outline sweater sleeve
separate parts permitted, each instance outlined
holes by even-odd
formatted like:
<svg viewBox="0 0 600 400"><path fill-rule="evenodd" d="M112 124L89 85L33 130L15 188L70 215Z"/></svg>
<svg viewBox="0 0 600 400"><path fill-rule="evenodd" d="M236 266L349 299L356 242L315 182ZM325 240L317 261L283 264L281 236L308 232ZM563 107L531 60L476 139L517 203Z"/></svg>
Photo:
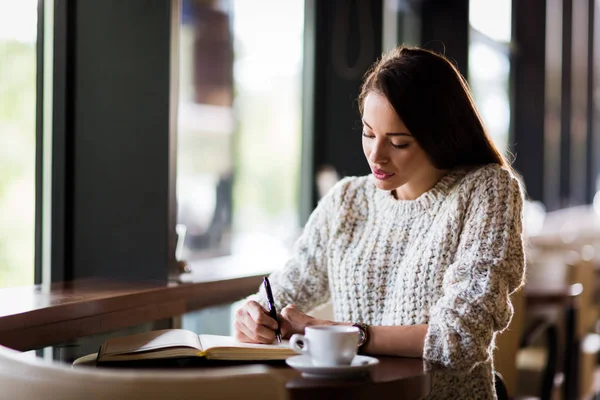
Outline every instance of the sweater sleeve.
<svg viewBox="0 0 600 400"><path fill-rule="evenodd" d="M505 169L484 169L481 178L474 180L468 202L456 256L444 274L443 283L443 295L430 311L429 325L425 340L423 357L428 368L437 366L465 373L492 357L491 345L495 332L501 331L507 327L513 315L513 310L509 295L522 286L525 262L522 235L522 214L523 200L519 182Z"/></svg>
<svg viewBox="0 0 600 400"><path fill-rule="evenodd" d="M309 217L302 234L294 245L291 258L287 262L284 267L272 273L269 277L274 299L278 310L290 304L294 304L305 311L310 311L330 299L327 260L327 251L330 234L330 225L339 208L340 193L347 179L344 179L336 184L319 202L316 208ZM261 284L259 292L251 297L264 306L267 304L264 288Z"/></svg>

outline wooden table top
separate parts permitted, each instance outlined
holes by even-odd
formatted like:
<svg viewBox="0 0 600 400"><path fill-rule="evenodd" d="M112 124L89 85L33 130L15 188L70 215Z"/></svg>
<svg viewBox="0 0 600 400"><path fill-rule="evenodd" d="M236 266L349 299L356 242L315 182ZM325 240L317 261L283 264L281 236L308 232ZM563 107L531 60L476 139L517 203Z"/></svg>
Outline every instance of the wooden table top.
<svg viewBox="0 0 600 400"><path fill-rule="evenodd" d="M196 268L179 283L144 282L119 282L101 279L91 279L57 283L48 286L40 285L0 289L0 344L17 350L24 351L62 343L69 340L181 315L187 312L213 306L237 301L257 291L264 277L272 270L272 266L231 263L222 265L218 268Z"/></svg>
<svg viewBox="0 0 600 400"><path fill-rule="evenodd" d="M286 385L291 399L296 400L306 399L311 400L338 398L342 399L393 398L401 398L407 400L420 399L428 395L431 389L431 378L430 373L425 371L421 359L397 357L390 357L378 356L379 364L375 365L367 376L350 379L325 379L303 378L300 372L288 367L278 367L278 372L284 375L287 380Z"/></svg>
<svg viewBox="0 0 600 400"><path fill-rule="evenodd" d="M524 286L524 295L528 305L567 305L580 296L583 290L583 285L577 282L576 284L552 285L539 286L528 284Z"/></svg>
<svg viewBox="0 0 600 400"><path fill-rule="evenodd" d="M291 368L284 364L278 365L269 364L269 368L273 370L285 379L288 392L291 400L308 400L331 399L401 398L405 400L420 399L426 396L430 393L432 383L430 373L424 370L423 359L385 356L377 356L379 363L363 376L353 377L349 379L324 379L304 378L299 371ZM96 354L91 354L77 361L76 368L96 368ZM232 364L221 365L208 363L196 366L188 365L184 369L223 368L229 368ZM166 366L160 368L173 369L180 367ZM119 368L131 368L140 369L139 367L124 366Z"/></svg>

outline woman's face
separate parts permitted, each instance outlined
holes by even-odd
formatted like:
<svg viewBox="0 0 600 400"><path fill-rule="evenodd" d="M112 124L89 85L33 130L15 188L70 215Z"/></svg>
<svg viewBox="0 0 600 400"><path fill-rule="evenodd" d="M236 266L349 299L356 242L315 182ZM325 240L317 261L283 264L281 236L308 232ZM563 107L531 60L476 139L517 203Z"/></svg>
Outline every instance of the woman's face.
<svg viewBox="0 0 600 400"><path fill-rule="evenodd" d="M383 190L394 190L400 188L404 185L413 186L413 192L423 185L427 186L432 175L438 175L439 171L433 165L427 155L414 138L385 96L372 92L366 96L364 101L362 143L364 153L373 173L376 186Z"/></svg>

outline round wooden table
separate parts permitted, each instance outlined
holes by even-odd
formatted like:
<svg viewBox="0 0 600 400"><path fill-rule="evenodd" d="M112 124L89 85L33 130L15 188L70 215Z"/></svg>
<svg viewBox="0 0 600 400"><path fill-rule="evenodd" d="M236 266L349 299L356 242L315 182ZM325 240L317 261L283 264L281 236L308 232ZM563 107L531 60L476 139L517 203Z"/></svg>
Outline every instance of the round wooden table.
<svg viewBox="0 0 600 400"><path fill-rule="evenodd" d="M364 376L353 377L348 379L337 379L303 378L300 372L284 364L269 364L267 365L286 380L286 387L289 393L290 400L346 399L386 398L397 397L400 393L402 399L407 400L420 399L428 395L431 389L431 378L430 373L425 371L422 359L413 358L378 356L379 363L371 368ZM93 353L78 360L77 366L95 367L97 354ZM219 368L218 362L211 362L199 367Z"/></svg>
<svg viewBox="0 0 600 400"><path fill-rule="evenodd" d="M431 389L431 378L429 372L424 371L423 361L419 359L396 357L385 357L378 357L380 362L372 368L368 374L362 377L347 379L318 379L302 377L300 372L288 367L273 367L287 379L286 386L292 400L308 399L312 400L325 399L347 399L390 398L400 396L404 400L420 399L428 395Z"/></svg>

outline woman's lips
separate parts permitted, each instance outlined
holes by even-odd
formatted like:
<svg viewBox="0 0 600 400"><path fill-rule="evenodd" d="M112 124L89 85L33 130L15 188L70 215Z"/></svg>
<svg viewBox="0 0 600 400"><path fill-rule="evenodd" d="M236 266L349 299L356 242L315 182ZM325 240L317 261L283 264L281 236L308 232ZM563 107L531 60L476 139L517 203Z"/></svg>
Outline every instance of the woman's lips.
<svg viewBox="0 0 600 400"><path fill-rule="evenodd" d="M373 175L378 179L381 180L386 180L390 178L395 174L393 173L387 173L381 170L374 168L372 168Z"/></svg>

